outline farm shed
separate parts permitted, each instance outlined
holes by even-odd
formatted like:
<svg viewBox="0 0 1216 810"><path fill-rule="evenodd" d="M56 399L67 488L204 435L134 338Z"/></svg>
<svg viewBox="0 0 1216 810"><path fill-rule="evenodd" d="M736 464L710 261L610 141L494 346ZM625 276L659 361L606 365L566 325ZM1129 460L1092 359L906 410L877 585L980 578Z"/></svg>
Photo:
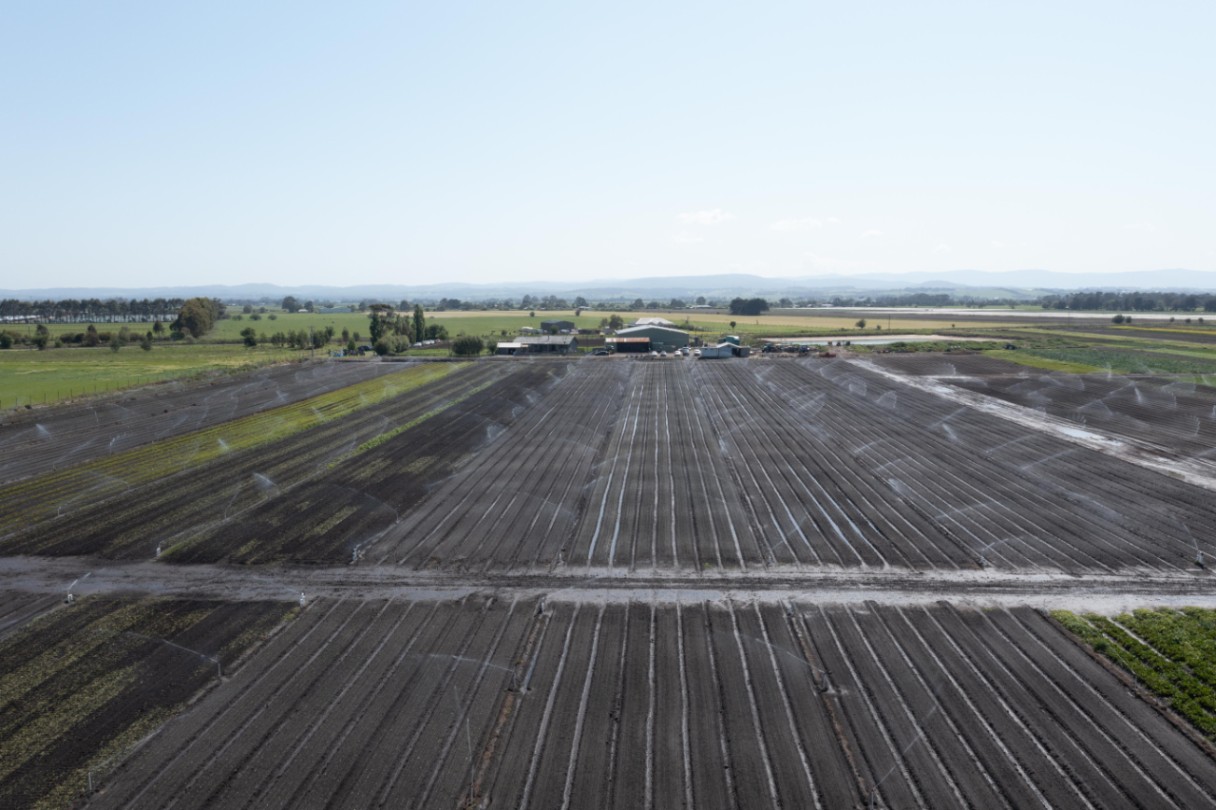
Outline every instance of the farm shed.
<svg viewBox="0 0 1216 810"><path fill-rule="evenodd" d="M735 356L735 350L738 348L732 344L724 342L716 346L706 347L701 350L701 359L727 358Z"/></svg>
<svg viewBox="0 0 1216 810"><path fill-rule="evenodd" d="M643 317L636 320L631 326L658 326L670 328L674 328L676 324L664 318L658 317Z"/></svg>
<svg viewBox="0 0 1216 810"><path fill-rule="evenodd" d="M651 351L650 344L650 338L646 337L628 337L610 336L605 339L605 345L619 353L647 353Z"/></svg>
<svg viewBox="0 0 1216 810"><path fill-rule="evenodd" d="M546 320L541 322L540 326L542 332L550 334L557 334L563 332L572 332L576 329L574 322L566 320Z"/></svg>
<svg viewBox="0 0 1216 810"><path fill-rule="evenodd" d="M511 342L500 342L496 344L495 355L513 355L519 352L523 348L523 344L518 342L513 341Z"/></svg>
<svg viewBox="0 0 1216 810"><path fill-rule="evenodd" d="M634 338L647 338L650 343L650 350L657 351L672 351L689 345L689 334L681 330L660 326L646 325L648 326L637 326L619 330L616 334L617 338L625 337Z"/></svg>
<svg viewBox="0 0 1216 810"><path fill-rule="evenodd" d="M578 341L574 336L555 336L547 335L534 337L521 337L516 340L523 347L516 353L525 353L532 354L547 353L568 354L577 351Z"/></svg>

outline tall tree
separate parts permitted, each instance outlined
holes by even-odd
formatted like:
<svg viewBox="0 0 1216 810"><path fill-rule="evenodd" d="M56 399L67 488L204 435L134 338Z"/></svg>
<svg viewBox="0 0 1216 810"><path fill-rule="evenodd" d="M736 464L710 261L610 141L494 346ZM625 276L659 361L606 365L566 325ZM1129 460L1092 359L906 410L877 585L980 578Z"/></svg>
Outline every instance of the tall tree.
<svg viewBox="0 0 1216 810"><path fill-rule="evenodd" d="M421 340L422 336L426 334L426 327L424 311L420 303L414 306L413 318L414 334L416 340Z"/></svg>
<svg viewBox="0 0 1216 810"><path fill-rule="evenodd" d="M369 327L370 339L373 344L380 340L388 329L387 319L392 318L392 310L391 306L384 304L372 304L370 308L369 319Z"/></svg>
<svg viewBox="0 0 1216 810"><path fill-rule="evenodd" d="M170 327L172 331L199 337L209 331L224 314L224 305L219 299L198 297L187 300L179 311L177 319Z"/></svg>

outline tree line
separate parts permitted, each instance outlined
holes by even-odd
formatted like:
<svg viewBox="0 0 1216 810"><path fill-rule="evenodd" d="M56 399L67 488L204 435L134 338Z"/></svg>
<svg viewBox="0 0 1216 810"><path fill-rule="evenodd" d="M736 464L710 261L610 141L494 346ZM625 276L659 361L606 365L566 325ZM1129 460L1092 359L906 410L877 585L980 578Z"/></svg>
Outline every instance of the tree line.
<svg viewBox="0 0 1216 810"><path fill-rule="evenodd" d="M1044 296L1040 302L1043 309L1060 310L1159 312L1216 312L1216 293L1090 291Z"/></svg>
<svg viewBox="0 0 1216 810"><path fill-rule="evenodd" d="M14 299L0 299L0 318L8 322L148 322L173 319L185 303L184 299L177 298L125 299L117 298L104 300L93 298L29 301Z"/></svg>

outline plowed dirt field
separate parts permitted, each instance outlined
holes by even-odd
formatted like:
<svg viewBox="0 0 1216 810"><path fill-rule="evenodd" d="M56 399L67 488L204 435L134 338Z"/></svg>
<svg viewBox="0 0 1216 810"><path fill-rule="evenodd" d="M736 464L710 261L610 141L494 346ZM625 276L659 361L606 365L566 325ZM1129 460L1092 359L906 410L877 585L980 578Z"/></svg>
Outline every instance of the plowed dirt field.
<svg viewBox="0 0 1216 810"><path fill-rule="evenodd" d="M0 770L0 789L23 805L119 807L923 807L1216 807L1216 760L1211 744L1178 714L1059 625L1047 609L1109 613L1153 604L1216 606L1216 587L1205 565L1216 551L1216 390L1168 378L1046 375L976 355L886 356L865 359L636 360L617 358L491 360L469 364L288 432L274 409L343 387L320 366L288 388L278 371L180 393L185 403L210 393L205 416L177 422L171 411L127 417L113 403L0 428L0 448L44 447L56 462L0 462L0 684L0 717L23 746L22 770ZM54 703L68 679L85 694L108 695L143 671L178 689L148 730L120 711L95 724L82 709L68 741L29 709ZM91 627L132 599L141 621L94 668L69 677L62 663L100 644ZM264 440L236 442L236 426L265 425ZM169 464L164 455L204 446L210 451ZM343 372L361 380L408 370ZM208 656L224 658L222 677L208 669Z"/></svg>

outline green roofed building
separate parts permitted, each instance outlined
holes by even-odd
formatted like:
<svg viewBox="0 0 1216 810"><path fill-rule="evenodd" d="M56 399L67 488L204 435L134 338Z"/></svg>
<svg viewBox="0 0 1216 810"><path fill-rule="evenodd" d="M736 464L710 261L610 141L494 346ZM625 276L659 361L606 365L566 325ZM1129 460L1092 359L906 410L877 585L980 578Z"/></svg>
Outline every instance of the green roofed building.
<svg viewBox="0 0 1216 810"><path fill-rule="evenodd" d="M672 351L689 346L689 337L688 333L678 329L654 325L644 325L622 329L616 332L616 338L649 338L651 351Z"/></svg>

